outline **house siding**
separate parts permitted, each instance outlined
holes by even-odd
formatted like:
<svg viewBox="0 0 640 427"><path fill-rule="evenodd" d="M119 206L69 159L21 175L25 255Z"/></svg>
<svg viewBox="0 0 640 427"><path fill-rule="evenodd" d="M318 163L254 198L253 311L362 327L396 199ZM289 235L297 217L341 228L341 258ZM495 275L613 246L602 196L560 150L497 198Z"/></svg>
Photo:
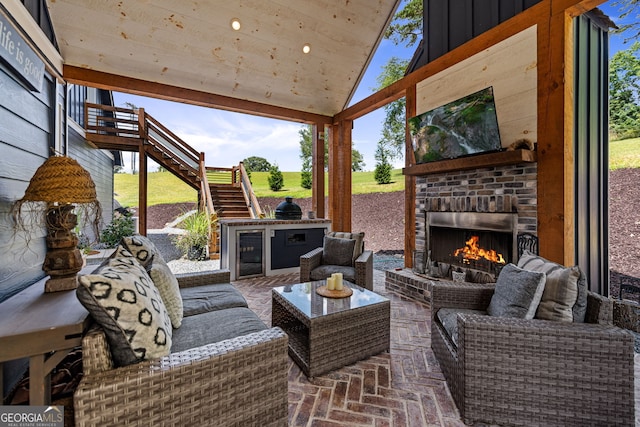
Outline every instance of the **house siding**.
<svg viewBox="0 0 640 427"><path fill-rule="evenodd" d="M20 83L10 70L0 64L0 302L45 276L42 267L46 250L45 241L45 228L34 226L28 234L15 232L10 214L13 203L23 196L31 178L37 169L49 156L53 135L54 124L52 120L56 96L56 85L51 76L47 75L41 93L30 91Z"/></svg>

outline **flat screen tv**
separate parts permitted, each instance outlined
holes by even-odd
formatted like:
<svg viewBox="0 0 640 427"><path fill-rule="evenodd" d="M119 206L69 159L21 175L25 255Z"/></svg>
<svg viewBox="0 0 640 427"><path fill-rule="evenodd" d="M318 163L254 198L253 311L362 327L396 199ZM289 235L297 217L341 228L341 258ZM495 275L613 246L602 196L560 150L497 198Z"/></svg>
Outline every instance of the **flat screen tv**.
<svg viewBox="0 0 640 427"><path fill-rule="evenodd" d="M416 163L423 163L501 150L501 145L495 105L492 86L409 119L410 132Z"/></svg>

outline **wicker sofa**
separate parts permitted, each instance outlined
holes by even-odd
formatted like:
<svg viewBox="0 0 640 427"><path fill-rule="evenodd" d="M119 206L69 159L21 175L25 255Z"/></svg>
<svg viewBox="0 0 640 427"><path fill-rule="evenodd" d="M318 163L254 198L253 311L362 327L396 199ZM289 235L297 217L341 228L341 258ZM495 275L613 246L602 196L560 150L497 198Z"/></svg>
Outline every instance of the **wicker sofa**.
<svg viewBox="0 0 640 427"><path fill-rule="evenodd" d="M74 394L75 425L82 426L161 425L174 426L236 426L240 425L285 426L288 418L287 383L288 359L287 352L288 336L279 328L269 328L250 310L241 294L229 283L230 275L228 269L209 272L175 275L182 298L184 314L179 328L173 330L171 349L168 355L142 360L123 366L117 366L109 336L105 332L106 326L93 325L83 339L83 378Z"/></svg>
<svg viewBox="0 0 640 427"><path fill-rule="evenodd" d="M633 337L625 330L612 326L612 301L593 293L588 293L585 323L572 323L534 319L529 320L483 315L468 310L487 311L494 291L494 284L480 284L442 282L434 284L432 291L432 338L431 345L465 424L478 422L503 425L575 426L634 425L634 368ZM458 308L456 344L452 339L437 314L443 308Z"/></svg>

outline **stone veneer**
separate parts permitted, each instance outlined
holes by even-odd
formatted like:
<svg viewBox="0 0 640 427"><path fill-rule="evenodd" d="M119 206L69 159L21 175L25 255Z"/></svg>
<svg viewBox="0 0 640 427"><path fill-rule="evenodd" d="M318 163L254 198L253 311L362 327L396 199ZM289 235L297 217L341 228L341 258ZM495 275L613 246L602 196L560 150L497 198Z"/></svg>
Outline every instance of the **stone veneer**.
<svg viewBox="0 0 640 427"><path fill-rule="evenodd" d="M427 211L446 212L518 213L517 228L519 232L526 232L537 234L537 163L522 163L521 164L481 168L459 171L454 171L416 177L416 250L425 250L425 224Z"/></svg>

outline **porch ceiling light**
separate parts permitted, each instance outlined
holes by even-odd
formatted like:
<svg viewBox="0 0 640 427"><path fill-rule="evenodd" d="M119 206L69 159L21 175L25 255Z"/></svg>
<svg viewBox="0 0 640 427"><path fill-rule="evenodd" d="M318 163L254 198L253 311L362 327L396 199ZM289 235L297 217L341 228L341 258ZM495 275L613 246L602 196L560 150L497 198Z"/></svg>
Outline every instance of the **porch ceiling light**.
<svg viewBox="0 0 640 427"><path fill-rule="evenodd" d="M239 19L237 18L232 18L230 22L231 28L236 31L240 30L241 26L241 23Z"/></svg>
<svg viewBox="0 0 640 427"><path fill-rule="evenodd" d="M311 48L310 44L306 43L305 45L304 43L302 50L304 54L306 54L310 53L311 49Z"/></svg>

